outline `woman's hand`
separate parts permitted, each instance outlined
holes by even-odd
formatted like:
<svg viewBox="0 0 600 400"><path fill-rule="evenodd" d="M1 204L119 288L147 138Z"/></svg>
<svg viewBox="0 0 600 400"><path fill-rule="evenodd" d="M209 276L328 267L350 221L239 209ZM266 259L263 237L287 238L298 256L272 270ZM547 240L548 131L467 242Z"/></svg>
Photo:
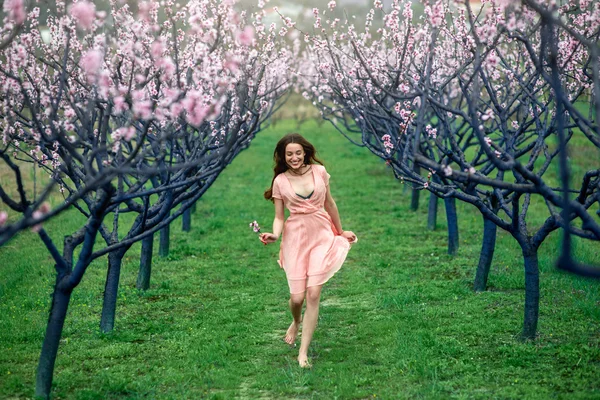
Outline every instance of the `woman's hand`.
<svg viewBox="0 0 600 400"><path fill-rule="evenodd" d="M259 238L262 243L266 245L270 243L273 243L277 241L278 240L278 236L272 233L261 233L260 235L259 233Z"/></svg>
<svg viewBox="0 0 600 400"><path fill-rule="evenodd" d="M341 235L343 237L347 239L349 243L351 243L352 244L357 242L358 240L357 236L351 231L343 231Z"/></svg>

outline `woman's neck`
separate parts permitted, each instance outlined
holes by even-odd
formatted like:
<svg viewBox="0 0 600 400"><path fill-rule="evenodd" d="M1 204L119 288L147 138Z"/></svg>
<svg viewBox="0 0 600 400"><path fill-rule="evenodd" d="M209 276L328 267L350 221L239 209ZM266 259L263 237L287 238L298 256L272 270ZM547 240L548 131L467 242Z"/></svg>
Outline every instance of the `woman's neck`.
<svg viewBox="0 0 600 400"><path fill-rule="evenodd" d="M306 165L306 164L302 166L297 170L297 171L289 167L287 171L290 176L297 176L299 177L304 175L309 172L311 168L310 164Z"/></svg>

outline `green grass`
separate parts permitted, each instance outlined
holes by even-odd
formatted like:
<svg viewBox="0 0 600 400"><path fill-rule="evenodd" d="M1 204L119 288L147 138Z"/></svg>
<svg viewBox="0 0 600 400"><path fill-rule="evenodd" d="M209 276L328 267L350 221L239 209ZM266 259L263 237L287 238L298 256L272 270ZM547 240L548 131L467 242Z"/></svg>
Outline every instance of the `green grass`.
<svg viewBox="0 0 600 400"><path fill-rule="evenodd" d="M298 351L285 345L281 339L291 319L287 307L288 293L284 273L276 264L278 245L263 247L247 225L255 219L268 231L273 217L273 205L261 198L272 177L272 151L277 140L297 123L284 121L259 135L250 148L240 155L199 202L191 233L181 233L179 220L172 229L172 247L169 259L154 258L151 289L144 293L135 290L140 245L134 246L125 257L115 332L105 335L98 330L107 260L94 262L73 295L56 365L53 395L61 399L299 398L518 399L600 399L600 293L598 283L560 273L553 266L559 235L555 232L540 249L541 293L539 339L525 344L516 340L522 324L524 280L521 253L512 237L500 231L488 292L476 294L471 291L482 235L481 217L472 207L459 203L460 251L455 258L446 255L446 234L442 208L437 231L426 231L426 198L417 212L409 211L409 195L380 161L365 149L354 147L328 125L304 124L299 131L315 144L332 177L331 186L345 228L355 231L361 240L352 249L344 267L324 288L319 323L310 353L315 368L301 371L295 360ZM52 261L35 236L27 231L0 250L0 398L27 398L33 395L35 371L46 324L54 275ZM46 224L57 244L81 222L77 213L70 212ZM576 250L581 258L600 266L599 243L581 243ZM543 215L542 208L531 211L536 219Z"/></svg>

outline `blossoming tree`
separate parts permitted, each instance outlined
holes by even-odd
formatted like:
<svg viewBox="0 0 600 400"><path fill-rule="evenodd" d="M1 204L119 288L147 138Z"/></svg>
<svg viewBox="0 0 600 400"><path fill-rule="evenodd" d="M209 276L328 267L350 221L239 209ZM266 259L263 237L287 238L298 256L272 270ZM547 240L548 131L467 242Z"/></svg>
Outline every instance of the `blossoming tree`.
<svg viewBox="0 0 600 400"><path fill-rule="evenodd" d="M484 222L484 236L475 289L484 289L495 244L496 226L512 234L522 249L525 274L525 308L522 338L535 338L539 308L539 278L537 250L550 233L561 227L569 227L567 232L592 240L600 240L600 232L590 208L599 201L597 158L586 163L582 186L576 187L577 177L566 187L562 187L547 173L569 143L598 150L600 137L593 110L595 103L589 101L599 58L582 42L598 40L599 6L590 2L568 2L560 7L489 1L476 13L468 3L427 2L422 18L415 18L409 1L395 0L389 13L383 12L381 2L375 1L362 33L349 21L326 17L327 11L314 10L316 34L305 34L307 54L300 69L306 72L302 91L349 139L368 148L392 167L397 177L417 188L425 189L445 199L454 198L473 205L481 212ZM546 219L537 220L528 213L532 203L547 209ZM376 14L382 16L385 27L372 32L370 26ZM545 14L557 13L567 22L555 23ZM567 193L578 193L577 200L567 200ZM583 220L581 228L570 223ZM559 142L555 138L562 132L566 133Z"/></svg>
<svg viewBox="0 0 600 400"><path fill-rule="evenodd" d="M574 202L570 201L570 189L571 169L568 162L568 154L566 130L570 136L569 124L575 123L577 127L596 148L600 148L600 126L597 119L600 114L600 50L598 43L600 36L600 3L590 7L591 1L580 1L581 10L573 3L565 4L557 14L553 8L547 8L533 1L524 0L525 3L539 14L546 35L550 38L546 43L549 71L544 71L541 67L544 57L537 58L530 46L528 50L533 60L538 60L537 67L552 87L556 101L557 132L559 144L559 161L563 208L560 216L565 222L560 225L563 231L562 244L557 262L558 268L584 276L600 278L600 267L581 263L573 258L571 235L590 236L587 232L592 232L591 238L596 239L600 237L599 224L588 211L593 203L600 203L600 169L587 171L583 176L582 184ZM587 54L587 59L583 58L583 68L579 70L569 63L564 63L565 48L572 49L582 46ZM578 96L571 93L581 90L580 85L585 89L592 89L586 116ZM575 228L569 223L572 213L581 219L582 229ZM563 18L564 13L573 14L567 24ZM600 208L595 212L600 217ZM564 67L568 68L565 77Z"/></svg>
<svg viewBox="0 0 600 400"><path fill-rule="evenodd" d="M127 6L112 1L110 13L97 12L93 3L81 0L67 7L59 2L57 15L48 17L50 39L44 43L39 28L39 10L34 7L23 21L23 26L2 51L0 70L0 130L3 140L0 156L14 176L14 187L2 187L0 195L13 214L2 214L4 241L25 227L33 226L53 257L57 274L50 314L37 373L36 396L49 397L57 351L72 291L79 283L92 260L108 253L109 265L102 321L104 331L112 328L121 259L129 247L169 224L196 201L240 151L247 147L287 86L286 64L290 52L275 45L276 34L262 25L260 13L250 16L234 11L232 2L223 3L211 0L193 0L180 7L170 2L162 6L156 1L139 2L139 15L133 15ZM76 208L87 219L81 229L65 237L62 253L40 223L68 207ZM46 173L50 182L42 191L28 189L22 171L32 165ZM55 185L64 197L64 203L51 210L46 200ZM123 215L134 212L135 216L123 235ZM98 231L107 245L100 249L93 249Z"/></svg>

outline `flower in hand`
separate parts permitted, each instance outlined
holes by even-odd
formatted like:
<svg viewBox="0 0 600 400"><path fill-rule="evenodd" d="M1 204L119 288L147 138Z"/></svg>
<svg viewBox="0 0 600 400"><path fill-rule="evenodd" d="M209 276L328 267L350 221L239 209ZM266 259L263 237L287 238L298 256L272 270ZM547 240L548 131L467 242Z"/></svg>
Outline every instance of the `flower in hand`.
<svg viewBox="0 0 600 400"><path fill-rule="evenodd" d="M264 238L266 237L270 238L270 237L275 235L268 233L261 233L260 227L256 220L249 224L249 225L251 229L252 228L254 232L259 234L259 238L261 242L265 245L274 241L278 239L275 237L275 240L269 240Z"/></svg>
<svg viewBox="0 0 600 400"><path fill-rule="evenodd" d="M249 224L250 228L252 228L255 233L260 233L260 227L256 220Z"/></svg>

